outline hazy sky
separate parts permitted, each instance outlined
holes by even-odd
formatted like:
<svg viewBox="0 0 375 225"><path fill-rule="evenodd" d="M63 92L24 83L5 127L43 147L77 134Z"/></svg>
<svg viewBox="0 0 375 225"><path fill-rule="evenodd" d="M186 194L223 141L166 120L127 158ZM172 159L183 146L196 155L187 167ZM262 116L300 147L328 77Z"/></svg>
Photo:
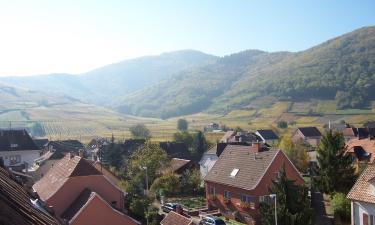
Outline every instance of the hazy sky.
<svg viewBox="0 0 375 225"><path fill-rule="evenodd" d="M258 49L270 51L288 50L293 51L303 50L331 38L364 26L375 25L375 1L347 0L242 0L165 0L131 1L89 0L85 1L75 0L47 0L43 1L33 0L0 0L0 76L44 74L55 72L80 73L111 63L140 56L182 49L194 49L221 56L247 49Z"/></svg>

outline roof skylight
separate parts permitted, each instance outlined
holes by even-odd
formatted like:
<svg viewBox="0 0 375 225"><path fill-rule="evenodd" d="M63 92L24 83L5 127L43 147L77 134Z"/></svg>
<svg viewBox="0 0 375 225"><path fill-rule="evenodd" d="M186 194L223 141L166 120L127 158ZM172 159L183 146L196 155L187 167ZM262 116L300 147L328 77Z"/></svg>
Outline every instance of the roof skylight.
<svg viewBox="0 0 375 225"><path fill-rule="evenodd" d="M234 168L231 173L230 176L231 177L235 177L239 171L239 169L235 168Z"/></svg>

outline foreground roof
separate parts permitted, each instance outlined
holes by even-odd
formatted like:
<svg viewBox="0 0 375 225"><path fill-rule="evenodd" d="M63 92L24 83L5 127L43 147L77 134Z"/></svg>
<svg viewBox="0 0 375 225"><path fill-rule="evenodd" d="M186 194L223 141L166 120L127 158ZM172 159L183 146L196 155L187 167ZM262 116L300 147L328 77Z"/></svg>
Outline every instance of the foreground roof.
<svg viewBox="0 0 375 225"><path fill-rule="evenodd" d="M71 225L75 220L82 216L81 220L87 220L87 218L100 217L103 221L105 216L112 218L112 220L108 221L111 224L118 225L116 224L123 225L127 225L140 224L139 222L126 215L110 206L100 195L86 188L80 194L70 205L66 210L60 217L68 221ZM93 215L95 210L100 211L101 215ZM100 224L100 221L95 221L99 224ZM95 218L98 220L100 218Z"/></svg>
<svg viewBox="0 0 375 225"><path fill-rule="evenodd" d="M78 156L71 154L67 154L64 158L55 163L53 167L48 171L46 175L41 178L38 182L34 184L33 188L37 191L40 197L44 200L48 199L51 196L71 177L83 176L96 175L101 175L101 173L88 162L84 159Z"/></svg>
<svg viewBox="0 0 375 225"><path fill-rule="evenodd" d="M31 197L22 186L15 181L12 176L10 172L0 166L0 224L8 225L12 224L43 224L54 225L60 223L54 218L47 213L41 208L35 200L32 204Z"/></svg>
<svg viewBox="0 0 375 225"><path fill-rule="evenodd" d="M375 204L375 196L372 192L371 187L371 183L375 177L375 164L369 164L360 176L350 191L347 196L347 198L353 201L359 201L364 202L371 203Z"/></svg>
<svg viewBox="0 0 375 225"><path fill-rule="evenodd" d="M29 150L38 150L39 148L34 142L26 130L22 129L23 130L0 130L0 151L10 151Z"/></svg>
<svg viewBox="0 0 375 225"><path fill-rule="evenodd" d="M315 127L301 127L297 129L306 137L313 137L320 136L322 135L320 131Z"/></svg>
<svg viewBox="0 0 375 225"><path fill-rule="evenodd" d="M192 220L188 218L173 211L170 211L166 216L161 222L160 224L163 225L191 225L193 224Z"/></svg>
<svg viewBox="0 0 375 225"><path fill-rule="evenodd" d="M279 150L271 150L257 153L252 151L251 150L250 146L228 145L225 149L221 155L218 160L204 179L206 181L218 183L240 188L248 190L254 189L263 177L268 168L274 160L278 154L284 154ZM237 170L233 176L230 176Z"/></svg>

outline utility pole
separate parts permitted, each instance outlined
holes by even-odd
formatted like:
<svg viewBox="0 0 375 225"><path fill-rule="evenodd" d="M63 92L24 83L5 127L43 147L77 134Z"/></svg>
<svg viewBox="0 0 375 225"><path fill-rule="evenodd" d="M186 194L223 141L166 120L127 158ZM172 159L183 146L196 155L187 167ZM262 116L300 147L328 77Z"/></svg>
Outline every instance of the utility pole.
<svg viewBox="0 0 375 225"><path fill-rule="evenodd" d="M277 195L275 194L270 194L269 196L272 198L274 198L275 204L275 225L277 225Z"/></svg>

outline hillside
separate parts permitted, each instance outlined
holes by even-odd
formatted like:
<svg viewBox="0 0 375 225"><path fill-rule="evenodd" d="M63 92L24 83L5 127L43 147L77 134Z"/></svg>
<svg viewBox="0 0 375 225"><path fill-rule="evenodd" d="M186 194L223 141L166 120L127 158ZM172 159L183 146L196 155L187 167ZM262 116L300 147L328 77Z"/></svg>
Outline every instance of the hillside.
<svg viewBox="0 0 375 225"><path fill-rule="evenodd" d="M371 108L370 102L375 97L370 93L375 93L375 27L365 27L333 39L304 51L293 53L286 52L270 53L252 50L246 51L220 58L214 63L185 70L178 73L170 79L128 95L116 103L118 111L137 115L159 117L165 118L205 111L213 113L225 113L237 109L247 109L255 99L273 95L278 101L309 101L313 99L334 100L337 109L358 108Z"/></svg>
<svg viewBox="0 0 375 225"><path fill-rule="evenodd" d="M19 87L27 88L32 90L45 91L55 94L62 95L68 95L81 100L100 105L105 105L110 106L112 101L118 97L144 88L154 83L165 79L178 72L188 68L211 63L217 57L197 51L191 50L174 51L155 56L148 56L124 61L99 68L80 75L62 74L56 74L42 75L23 77L0 77L0 82Z"/></svg>

